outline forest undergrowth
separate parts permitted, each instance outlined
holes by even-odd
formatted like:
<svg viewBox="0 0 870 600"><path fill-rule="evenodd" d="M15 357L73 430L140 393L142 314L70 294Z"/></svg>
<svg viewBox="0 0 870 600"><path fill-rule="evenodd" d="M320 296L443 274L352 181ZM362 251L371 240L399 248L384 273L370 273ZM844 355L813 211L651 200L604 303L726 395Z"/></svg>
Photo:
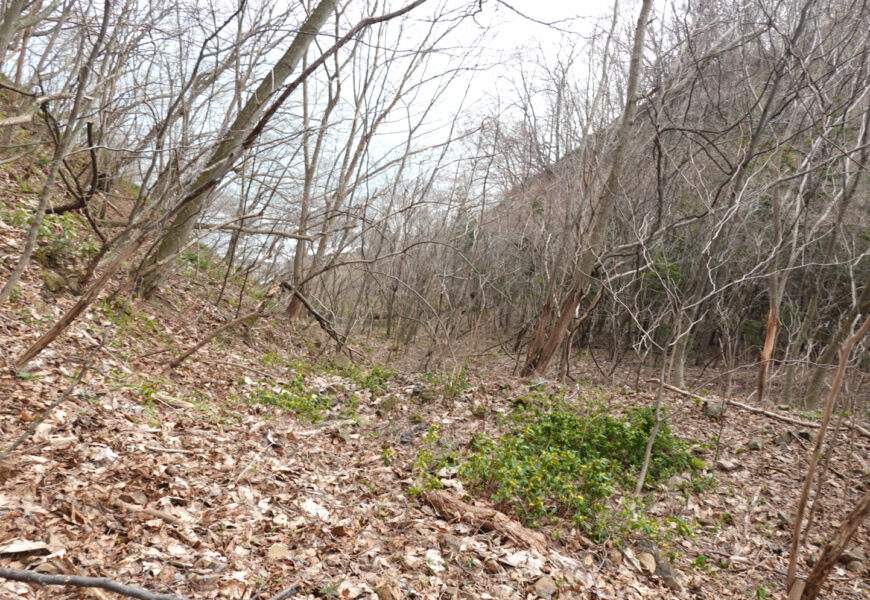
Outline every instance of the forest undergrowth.
<svg viewBox="0 0 870 600"><path fill-rule="evenodd" d="M314 320L286 321L280 314L217 336L174 369L168 363L228 319L235 302L258 302L267 293L254 285L245 294L231 277L221 306L215 306L215 290L223 276L211 251L201 247L185 255L171 285L149 301L127 296L106 297L24 370L10 371L11 361L76 299L68 283L53 292L45 273L51 263L33 262L12 299L0 307L0 344L4 349L0 444L5 449L67 388L85 361L91 367L71 393L0 468L0 566L108 578L151 590L194 598L271 598L288 589L294 598L782 598L794 507L819 415L771 407L790 422L732 407L712 417L701 400L667 393L648 478L640 496L632 493L654 416L655 385L598 384L592 365L576 364L581 381L568 383L512 377L510 357L497 355L421 372L428 348L407 348L400 356L375 334L340 351ZM825 459L825 494L811 497L811 525L799 569L805 572L843 513L862 493L849 483L868 474L868 438L844 427ZM868 597L867 555L870 547L866 525L849 546L848 561L836 567L825 593L828 598ZM49 219L41 251L71 262L91 251L76 244L78 223ZM109 597L103 593L4 581L0 589L7 598ZM22 244L13 204L4 200L0 236L3 255L15 254Z"/></svg>

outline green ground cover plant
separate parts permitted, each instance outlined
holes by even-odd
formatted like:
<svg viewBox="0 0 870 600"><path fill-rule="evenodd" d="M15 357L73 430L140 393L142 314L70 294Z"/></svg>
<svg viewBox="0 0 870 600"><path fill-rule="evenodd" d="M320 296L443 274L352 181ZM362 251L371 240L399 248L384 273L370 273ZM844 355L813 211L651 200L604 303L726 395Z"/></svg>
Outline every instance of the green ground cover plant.
<svg viewBox="0 0 870 600"><path fill-rule="evenodd" d="M460 467L460 476L473 487L488 493L501 508L510 509L530 524L539 524L549 518L569 518L589 535L599 539L608 535L613 516L607 509L607 500L619 490L627 490L632 487L640 470L648 437L655 420L653 408L631 408L620 418L606 414L604 406L580 412L565 406L549 410L520 408L514 415L514 421L523 421L496 440L480 435L472 441L472 450ZM703 464L687 453L689 443L674 436L665 418L661 425L653 447L647 485L653 487L673 475L698 470Z"/></svg>

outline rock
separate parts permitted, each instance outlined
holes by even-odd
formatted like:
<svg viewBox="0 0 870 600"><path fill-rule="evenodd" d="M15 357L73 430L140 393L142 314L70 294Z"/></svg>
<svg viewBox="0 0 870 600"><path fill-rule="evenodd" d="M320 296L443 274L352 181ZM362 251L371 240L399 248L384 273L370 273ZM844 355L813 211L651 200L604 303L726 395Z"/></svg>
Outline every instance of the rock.
<svg viewBox="0 0 870 600"><path fill-rule="evenodd" d="M860 561L852 561L845 564L845 568L849 571L855 573L862 573L864 564Z"/></svg>
<svg viewBox="0 0 870 600"><path fill-rule="evenodd" d="M617 567L621 564L623 560L623 556L620 551L615 549L611 549L608 553L608 557L612 564Z"/></svg>
<svg viewBox="0 0 870 600"><path fill-rule="evenodd" d="M753 436L749 441L747 445L748 449L752 451L759 451L763 449L764 444L762 438L758 436Z"/></svg>
<svg viewBox="0 0 870 600"><path fill-rule="evenodd" d="M636 556L641 565L643 569L647 574L651 574L655 572L657 564L654 555L648 552L641 552Z"/></svg>
<svg viewBox="0 0 870 600"><path fill-rule="evenodd" d="M63 291L67 285L64 277L52 270L44 270L39 274L47 290L52 293L59 293Z"/></svg>
<svg viewBox="0 0 870 600"><path fill-rule="evenodd" d="M734 459L730 459L722 458L717 461L716 466L718 469L727 472L732 472L742 468L742 464Z"/></svg>
<svg viewBox="0 0 870 600"><path fill-rule="evenodd" d="M550 576L546 575L537 580L534 586L534 590L539 597L548 599L553 597L557 591L557 587L555 581Z"/></svg>
<svg viewBox="0 0 870 600"><path fill-rule="evenodd" d="M659 577L666 586L675 591L681 592L683 587L672 570L668 561L662 558L658 550L654 544L648 540L641 540L638 544L638 549L642 551L636 556L645 571L649 571L652 566L652 573Z"/></svg>
<svg viewBox="0 0 870 600"><path fill-rule="evenodd" d="M790 431L786 431L777 435L774 439L773 444L779 446L786 446L790 443L792 439L792 435Z"/></svg>
<svg viewBox="0 0 870 600"><path fill-rule="evenodd" d="M806 441L811 441L813 437L812 433L808 430L804 429L797 432L797 437Z"/></svg>
<svg viewBox="0 0 870 600"><path fill-rule="evenodd" d="M727 402L723 400L711 400L709 399L704 401L703 411L705 415L710 418L718 418L724 414L727 408Z"/></svg>
<svg viewBox="0 0 870 600"><path fill-rule="evenodd" d="M838 562L845 565L854 562L866 562L866 556L861 550L857 549L851 549L843 552L839 557Z"/></svg>

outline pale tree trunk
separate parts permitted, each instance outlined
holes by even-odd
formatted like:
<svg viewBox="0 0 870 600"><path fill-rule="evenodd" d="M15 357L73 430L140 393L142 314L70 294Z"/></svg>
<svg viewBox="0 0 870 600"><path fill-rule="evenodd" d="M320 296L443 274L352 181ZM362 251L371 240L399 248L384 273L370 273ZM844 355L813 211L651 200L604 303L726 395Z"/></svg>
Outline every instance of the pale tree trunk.
<svg viewBox="0 0 870 600"><path fill-rule="evenodd" d="M545 372L552 358L562 341L590 282L593 269L603 242L617 196L624 152L628 144L637 108L637 93L646 29L653 0L643 0L636 25L625 96L625 106L618 131L610 173L596 207L590 233L584 241L571 289L561 304L557 319L545 341L531 345L521 375L528 376Z"/></svg>
<svg viewBox="0 0 870 600"><path fill-rule="evenodd" d="M671 376L672 380L677 387L685 388L685 366L687 353L693 325L693 321L691 317L687 315L681 310L677 320L675 330L676 339L671 357Z"/></svg>
<svg viewBox="0 0 870 600"><path fill-rule="evenodd" d="M321 0L302 25L296 36L284 54L250 97L225 133L225 138L212 153L207 166L192 184L191 189L198 190L210 183L223 164L241 145L251 130L265 111L269 99L288 79L302 59L308 47L334 10L339 0ZM159 245L146 264L146 268L174 256L187 240L209 194L208 189L186 204L174 217ZM154 294L171 269L173 261L168 261L165 266L154 270L142 280L138 290L146 298Z"/></svg>

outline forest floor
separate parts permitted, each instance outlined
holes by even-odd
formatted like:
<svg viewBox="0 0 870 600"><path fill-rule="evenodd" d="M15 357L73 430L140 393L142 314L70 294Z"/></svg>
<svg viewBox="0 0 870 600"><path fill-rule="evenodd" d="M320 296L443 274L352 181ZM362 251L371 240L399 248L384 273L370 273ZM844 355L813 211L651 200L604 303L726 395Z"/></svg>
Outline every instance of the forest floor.
<svg viewBox="0 0 870 600"><path fill-rule="evenodd" d="M4 348L0 384L0 447L8 447L62 392L111 324L108 338L73 393L0 468L0 567L27 568L42 572L106 577L157 592L196 598L268 599L287 589L290 597L403 599L408 598L783 598L793 515L817 421L810 415L773 408L804 426L731 407L719 418L709 418L695 399L667 394L669 425L710 468L700 487L682 477L646 492L643 517L659 529L650 539L634 529L618 539L592 541L562 518L530 530L512 512L492 513L487 493L470 489L449 465L420 481L428 458L448 451L461 458L477 434L496 438L516 424L508 417L531 398L556 398L579 405L593 399L615 414L654 402L654 385L641 390L518 380L495 366L473 365L468 372L417 373L412 359L377 362L383 341L357 347L358 366L339 356L328 360L330 341L312 323L290 326L279 317L218 337L172 372L166 369L169 358L224 322L226 311L213 305L218 274L188 260L181 274L152 301L101 302L21 372L9 369L14 359L76 300L70 293L49 294L39 264L29 267L15 299L0 308L0 347ZM828 459L823 491L812 494L813 524L797 570L804 575L822 543L867 487L870 440L845 428ZM824 593L825 598L870 598L868 526L864 524L849 547L855 562L835 567ZM112 598L100 589L51 588L0 579L0 598ZM20 230L0 221L0 255L7 270L21 248ZM268 405L275 398L292 398L298 404Z"/></svg>

